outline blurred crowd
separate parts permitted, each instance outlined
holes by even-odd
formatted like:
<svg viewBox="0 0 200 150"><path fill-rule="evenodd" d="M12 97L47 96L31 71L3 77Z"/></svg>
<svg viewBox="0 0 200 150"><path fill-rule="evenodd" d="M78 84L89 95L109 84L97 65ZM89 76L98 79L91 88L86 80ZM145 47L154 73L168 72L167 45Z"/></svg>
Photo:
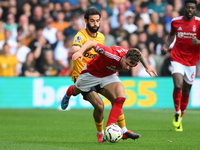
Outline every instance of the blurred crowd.
<svg viewBox="0 0 200 150"><path fill-rule="evenodd" d="M159 76L171 76L171 71L170 58L169 54L164 55L161 50L167 39L170 29L170 25L172 18L183 15L184 0L99 0L24 0L24 3L19 7L17 7L17 0L0 0L0 76L26 76L30 77L47 76L70 76L72 72L72 67L73 63L69 57L70 49L73 42L73 38L79 30L85 29L84 14L85 10L90 6L96 7L101 13L101 25L99 31L103 33L105 37L105 45L110 46L117 45L129 48L130 47L135 47L140 49L145 58L146 62L157 70ZM118 72L119 76L147 77L149 76L141 64L128 72ZM200 66L198 63L197 68L197 76L200 76ZM200 4L198 4L197 10L198 8L197 16L200 16Z"/></svg>

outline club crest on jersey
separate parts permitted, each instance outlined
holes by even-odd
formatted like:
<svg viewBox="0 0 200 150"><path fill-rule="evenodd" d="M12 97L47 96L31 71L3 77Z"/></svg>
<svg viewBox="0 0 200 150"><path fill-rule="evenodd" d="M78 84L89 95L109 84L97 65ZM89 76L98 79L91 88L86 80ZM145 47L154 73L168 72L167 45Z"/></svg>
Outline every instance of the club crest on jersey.
<svg viewBox="0 0 200 150"><path fill-rule="evenodd" d="M183 32L178 32L178 37L181 38L183 37Z"/></svg>
<svg viewBox="0 0 200 150"><path fill-rule="evenodd" d="M196 25L193 25L193 32L196 32Z"/></svg>

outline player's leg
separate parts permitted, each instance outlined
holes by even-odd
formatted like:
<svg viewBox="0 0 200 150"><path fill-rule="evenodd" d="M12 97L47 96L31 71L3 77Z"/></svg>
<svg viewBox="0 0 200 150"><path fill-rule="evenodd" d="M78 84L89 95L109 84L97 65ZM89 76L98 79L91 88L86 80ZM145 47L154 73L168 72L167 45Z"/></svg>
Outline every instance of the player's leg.
<svg viewBox="0 0 200 150"><path fill-rule="evenodd" d="M188 84L184 79L183 84L182 93L181 104L181 108L180 106L181 110L181 118L182 118L185 112L189 102L190 89L191 91L192 84Z"/></svg>
<svg viewBox="0 0 200 150"><path fill-rule="evenodd" d="M69 103L69 100L71 95L75 96L80 93L82 92L86 92L90 91L91 87L93 87L97 85L99 83L96 81L96 77L95 77L88 73L83 74L79 75L79 76L76 82L75 81L75 85L70 86L68 89L61 102L61 107L63 110L67 108Z"/></svg>
<svg viewBox="0 0 200 150"><path fill-rule="evenodd" d="M79 94L80 92L81 94L81 90L78 89L75 85L71 85L67 90L66 94L64 95L62 100L61 103L61 107L64 111L68 106L69 104L69 100L71 96L71 95L75 96Z"/></svg>
<svg viewBox="0 0 200 150"><path fill-rule="evenodd" d="M121 127L124 133L125 132L127 131L125 124L125 119L124 115L123 110L122 111L117 121L117 122L120 128ZM113 106L114 102L114 99L112 95L111 94L110 95L108 91L102 88L102 90L101 88L99 93L103 95L105 97L110 101ZM123 129L124 127L124 131Z"/></svg>
<svg viewBox="0 0 200 150"><path fill-rule="evenodd" d="M181 113L180 106L182 94L183 79L184 71L185 73L184 68L185 67L181 64L180 63L171 61L172 67L172 74L174 87L173 92L173 99L175 111L175 114L173 118L173 124L176 128L177 127L180 125L180 117Z"/></svg>
<svg viewBox="0 0 200 150"><path fill-rule="evenodd" d="M180 107L182 95L182 91L183 79L183 75L179 73L175 73L172 75L173 79L174 86L173 95L173 99L175 111L175 114L173 118L173 124L176 128L177 127L180 125L180 120L181 112Z"/></svg>
<svg viewBox="0 0 200 150"><path fill-rule="evenodd" d="M109 115L108 121L106 127L114 123L116 123L122 112L123 105L126 99L125 94L124 87L122 83L120 82L115 82L113 83L107 84L104 88L112 95L115 100ZM129 138L136 139L140 137L140 135L132 132L132 131L129 130L124 133L122 138L125 139ZM123 115L122 117L124 117Z"/></svg>
<svg viewBox="0 0 200 150"><path fill-rule="evenodd" d="M196 71L196 67L195 66L191 67L189 67L185 66L185 74L183 78L184 80L183 79L182 95L180 107L181 111L181 115L180 122L181 120L179 127L175 128L175 131L183 131L182 123L182 119L187 107L189 102L189 98L190 92L194 79Z"/></svg>
<svg viewBox="0 0 200 150"><path fill-rule="evenodd" d="M131 131L126 128L125 117L123 111L122 109L122 111L117 121L117 122L119 126L122 130L123 132L123 137L121 138L126 139L128 138L135 139L135 137L136 137L134 132ZM102 88L102 89L99 90L99 93L106 97L111 103L113 106L114 102L114 99L111 94L108 94L110 93L106 90Z"/></svg>
<svg viewBox="0 0 200 150"><path fill-rule="evenodd" d="M111 109L108 121L106 127L112 124L115 124L117 121L122 111L123 103L124 103L126 99L125 95L124 88L121 82L116 82L108 84L103 88L105 89L112 95L114 99L114 103Z"/></svg>
<svg viewBox="0 0 200 150"><path fill-rule="evenodd" d="M181 118L182 118L186 110L187 106L189 102L189 97L191 88L195 78L196 72L196 66L189 66L191 67L186 66L184 67L185 71L185 74L183 78L184 79L183 83L182 92L181 107Z"/></svg>
<svg viewBox="0 0 200 150"><path fill-rule="evenodd" d="M86 99L92 104L94 108L93 115L95 123L97 130L97 135L98 141L99 143L104 142L106 142L106 139L104 135L103 124L104 119L103 112L104 108L104 104L102 100L98 94L97 93L95 88L93 87L91 91L89 92L83 92L82 94L84 98L85 99Z"/></svg>

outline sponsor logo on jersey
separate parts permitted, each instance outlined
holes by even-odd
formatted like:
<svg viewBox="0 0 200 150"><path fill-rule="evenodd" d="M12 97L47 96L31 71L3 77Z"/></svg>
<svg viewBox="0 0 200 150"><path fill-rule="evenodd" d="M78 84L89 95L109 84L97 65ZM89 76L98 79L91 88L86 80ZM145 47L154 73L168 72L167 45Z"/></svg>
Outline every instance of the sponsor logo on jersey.
<svg viewBox="0 0 200 150"><path fill-rule="evenodd" d="M196 36L197 34L197 33L183 32L178 32L177 34L178 38L183 38L181 37L188 38L192 38L192 36Z"/></svg>
<svg viewBox="0 0 200 150"><path fill-rule="evenodd" d="M85 57L87 57L91 59L92 58L96 57L98 54L92 54L87 52L82 55Z"/></svg>
<svg viewBox="0 0 200 150"><path fill-rule="evenodd" d="M115 68L112 67L114 66L106 66L106 68L114 72L115 72L119 71Z"/></svg>
<svg viewBox="0 0 200 150"><path fill-rule="evenodd" d="M182 31L182 28L180 27L176 30L181 31Z"/></svg>
<svg viewBox="0 0 200 150"><path fill-rule="evenodd" d="M115 50L119 53L123 52L127 52L128 50L122 48L120 49Z"/></svg>
<svg viewBox="0 0 200 150"><path fill-rule="evenodd" d="M111 65L112 68L116 68L116 66L113 66Z"/></svg>
<svg viewBox="0 0 200 150"><path fill-rule="evenodd" d="M178 37L181 38L183 37L183 32L178 32Z"/></svg>

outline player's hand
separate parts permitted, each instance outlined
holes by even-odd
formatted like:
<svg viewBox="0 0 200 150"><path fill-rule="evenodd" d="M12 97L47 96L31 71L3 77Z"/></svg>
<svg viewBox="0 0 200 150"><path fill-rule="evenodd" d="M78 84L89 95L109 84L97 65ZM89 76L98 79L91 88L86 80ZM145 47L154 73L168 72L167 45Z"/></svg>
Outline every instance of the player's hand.
<svg viewBox="0 0 200 150"><path fill-rule="evenodd" d="M80 58L80 61L82 61L83 57L82 53L78 52L75 52L72 56L72 60L76 60L76 59Z"/></svg>
<svg viewBox="0 0 200 150"><path fill-rule="evenodd" d="M158 76L157 73L153 67L148 66L146 69L146 71L151 77L156 76ZM154 74L153 76L151 73L151 72Z"/></svg>
<svg viewBox="0 0 200 150"><path fill-rule="evenodd" d="M162 48L163 55L164 54L166 54L169 50L169 48L166 48L165 44Z"/></svg>
<svg viewBox="0 0 200 150"><path fill-rule="evenodd" d="M193 34L191 40L194 45L198 45L199 43L199 41Z"/></svg>

